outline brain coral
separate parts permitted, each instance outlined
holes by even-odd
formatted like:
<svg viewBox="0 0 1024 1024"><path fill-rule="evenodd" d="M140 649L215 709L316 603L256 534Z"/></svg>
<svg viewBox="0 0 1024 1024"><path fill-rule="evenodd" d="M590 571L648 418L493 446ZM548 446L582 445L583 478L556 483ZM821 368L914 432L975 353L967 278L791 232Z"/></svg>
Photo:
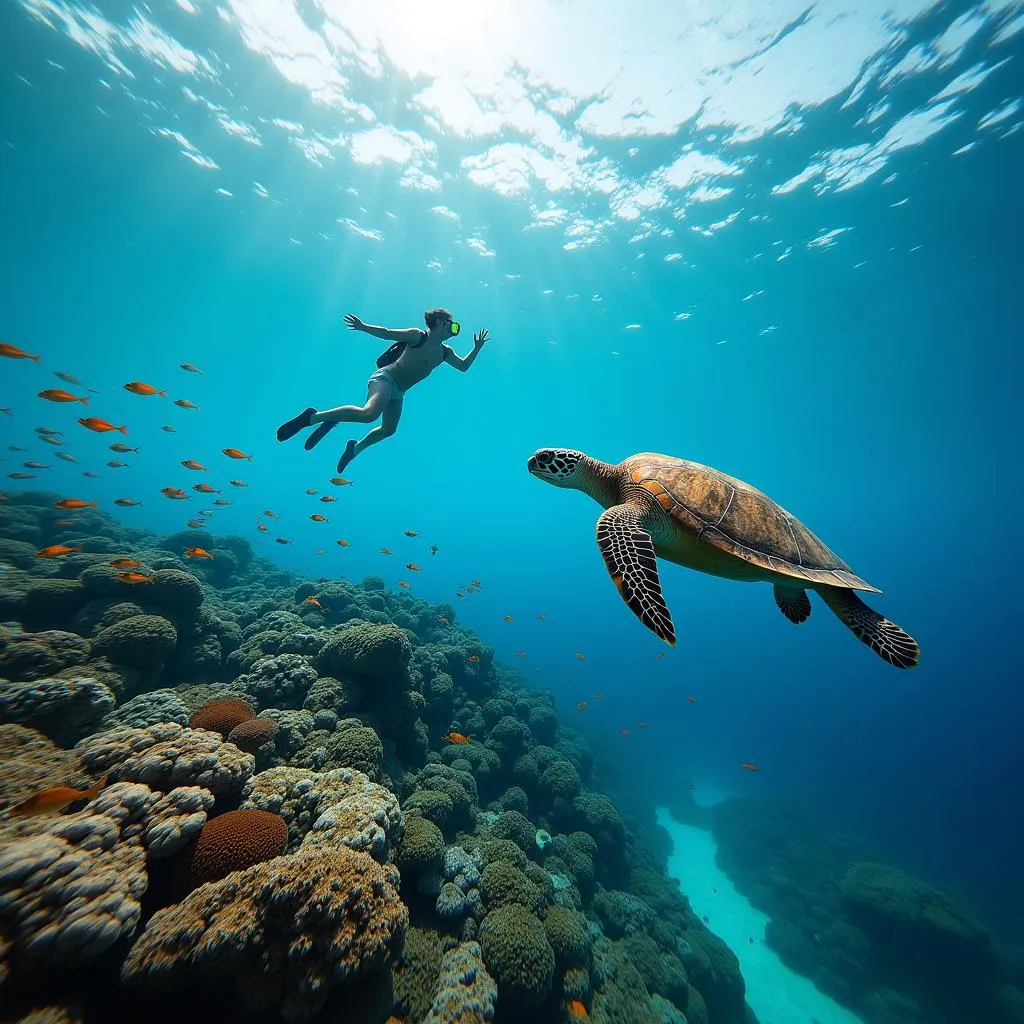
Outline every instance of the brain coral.
<svg viewBox="0 0 1024 1024"><path fill-rule="evenodd" d="M145 671L159 668L174 650L178 640L177 630L172 622L162 616L143 614L123 619L102 629L92 641L92 653L108 657L111 661Z"/></svg>
<svg viewBox="0 0 1024 1024"><path fill-rule="evenodd" d="M157 789L168 790L179 786L198 785L218 796L238 793L255 768L255 758L207 731L188 729L172 723L163 723L143 729L119 728L87 737L74 748L89 772L98 776L108 775L112 781L123 780L141 782Z"/></svg>
<svg viewBox="0 0 1024 1024"><path fill-rule="evenodd" d="M476 941L462 944L446 953L442 959L436 994L424 1024L484 1024L493 1020L498 991L497 986L484 966L480 945Z"/></svg>
<svg viewBox="0 0 1024 1024"><path fill-rule="evenodd" d="M207 882L218 881L233 871L238 871L280 855L284 852L288 835L287 824L280 815L258 809L231 810L206 822L185 857L184 866L187 889L190 891Z"/></svg>
<svg viewBox="0 0 1024 1024"><path fill-rule="evenodd" d="M516 904L511 904L489 912L480 926L479 935L485 966L497 983L500 997L522 1008L537 1007L548 997L554 977L555 959L542 924L531 912Z"/></svg>
<svg viewBox="0 0 1024 1024"><path fill-rule="evenodd" d="M209 701L194 711L189 720L189 728L202 729L218 733L225 737L237 726L254 718L255 714L251 706L241 699L225 698Z"/></svg>
<svg viewBox="0 0 1024 1024"><path fill-rule="evenodd" d="M397 871L378 864L366 854L340 849L307 849L258 864L194 891L180 903L156 913L132 948L121 970L125 981L166 987L186 985L193 979L232 985L242 1006L256 1013L273 1005L287 1024L302 1024L316 1016L334 990L345 983L386 967L403 950L409 915L397 894Z"/></svg>
<svg viewBox="0 0 1024 1024"><path fill-rule="evenodd" d="M278 727L276 722L269 718L254 718L238 724L228 734L228 740L242 750L253 754L264 744L273 740L277 732Z"/></svg>

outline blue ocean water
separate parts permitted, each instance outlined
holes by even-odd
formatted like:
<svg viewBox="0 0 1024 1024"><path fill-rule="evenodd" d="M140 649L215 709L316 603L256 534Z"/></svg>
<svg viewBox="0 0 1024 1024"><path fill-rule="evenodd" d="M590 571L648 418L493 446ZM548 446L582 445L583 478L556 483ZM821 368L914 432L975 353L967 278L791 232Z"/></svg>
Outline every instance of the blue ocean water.
<svg viewBox="0 0 1024 1024"><path fill-rule="evenodd" d="M775 6L757 15L743 5L703 18L646 4L642 16L613 4L460 5L176 4L159 7L21 0L0 10L0 338L42 358L2 363L2 433L5 476L30 459L52 465L33 481L4 480L5 490L45 486L162 533L183 528L187 514L159 490L197 482L180 460L197 459L231 505L215 511L212 530L247 535L263 556L311 578L377 575L437 602L479 577L480 591L456 602L458 614L582 729L629 785L663 795L691 784L758 799L785 799L866 837L876 850L953 894L1010 937L1024 934L1020 619L1016 523L1022 500L1019 441L1022 124L1021 3ZM818 603L799 628L781 618L765 585L744 586L663 564L662 581L680 639L671 651L644 629L616 595L594 543L595 502L530 478L525 459L539 446L575 447L610 463L645 450L701 461L759 487L798 517L883 593L873 603L921 642L921 668L902 674L875 657ZM344 329L343 313L391 327L417 326L432 306L448 306L464 326L457 352L484 326L492 337L467 375L443 366L407 397L399 433L351 464L352 488L330 485L341 442L277 444L274 428L303 407L359 402L382 343ZM87 413L127 427L127 438L80 429L81 406L44 403L58 369L94 388ZM62 429L79 464L58 462L32 429ZM139 447L128 468L106 469L111 438ZM167 389L167 399L125 393L128 380ZM252 463L227 460L226 446L252 454Z"/></svg>

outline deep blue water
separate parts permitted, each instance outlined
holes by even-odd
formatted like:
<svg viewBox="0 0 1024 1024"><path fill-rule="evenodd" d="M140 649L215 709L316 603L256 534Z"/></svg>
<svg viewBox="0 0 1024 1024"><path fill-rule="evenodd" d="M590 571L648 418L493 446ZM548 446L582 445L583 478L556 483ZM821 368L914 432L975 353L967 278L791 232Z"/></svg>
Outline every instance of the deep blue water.
<svg viewBox="0 0 1024 1024"><path fill-rule="evenodd" d="M6 474L37 458L54 467L8 489L41 484L162 532L182 528L186 514L159 491L196 482L179 460L198 459L234 504L216 513L213 530L248 535L264 556L303 574L408 579L402 562L418 562L413 591L440 602L476 576L482 591L456 603L459 618L537 685L555 690L560 708L630 774L660 792L688 784L793 801L865 836L880 852L958 895L1008 931L1024 931L1020 654L1021 362L1021 5L854 14L826 5L735 30L750 50L696 80L707 107L649 128L639 113L598 129L592 72L576 94L533 49L475 93L493 119L468 129L458 83L477 39L497 46L496 26L442 9L423 48L439 55L426 71L390 53L386 23L380 70L326 50L313 85L288 60L326 32L321 9L303 4L263 40L240 8L142 11L102 2L89 28L76 7L8 2L0 13L0 339L43 357L0 366L1 425ZM764 489L884 592L873 604L920 640L922 667L903 674L874 657L816 600L810 622L795 627L779 616L766 585L744 586L664 565L661 578L680 638L671 651L640 625L616 595L592 539L599 507L584 495L547 488L524 471L528 455L543 445L575 447L612 462L645 449L704 462ZM387 326L416 326L433 305L448 305L466 328L453 346L465 355L471 332L487 326L493 338L466 376L443 367L408 397L399 433L351 465L352 488L330 487L340 440L308 453L273 439L277 424L303 407L360 402L381 342L344 330L344 312ZM667 81L681 77L658 25L640 20L602 87L622 108L674 110L659 74L637 71L645 30ZM110 439L79 428L80 405L48 405L35 392L63 385L51 371L70 371L95 390L88 413L128 426L131 468L106 470ZM676 189L665 170L688 150L723 163ZM39 424L63 430L79 466L58 462L32 431ZM134 379L168 389L168 398L131 396L121 387ZM267 523L290 547L263 540L255 527L268 507L281 518ZM551 6L552 39L581 12ZM208 64L168 60L170 38ZM418 51L395 7L401 55ZM252 464L228 462L225 446L253 454ZM829 170L782 190L811 164ZM115 510L120 495L143 501L142 508ZM725 102L745 76L747 100ZM586 41L565 60L587 65ZM189 398L201 412L174 408L171 398ZM339 497L328 509L307 488ZM730 190L700 202L699 188ZM770 99L789 114L773 123Z"/></svg>

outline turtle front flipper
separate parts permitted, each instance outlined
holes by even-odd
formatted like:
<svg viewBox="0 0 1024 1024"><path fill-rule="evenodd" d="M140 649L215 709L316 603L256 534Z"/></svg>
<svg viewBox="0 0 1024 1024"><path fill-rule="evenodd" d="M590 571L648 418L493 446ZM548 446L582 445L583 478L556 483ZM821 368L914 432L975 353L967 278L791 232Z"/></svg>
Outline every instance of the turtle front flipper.
<svg viewBox="0 0 1024 1024"><path fill-rule="evenodd" d="M805 590L800 588L789 588L776 583L774 587L774 598L777 605L784 615L793 623L803 623L811 613L811 606L809 598Z"/></svg>
<svg viewBox="0 0 1024 1024"><path fill-rule="evenodd" d="M816 589L838 618L859 638L887 662L899 668L908 669L918 666L920 651L917 643L907 632L866 605L853 591L841 588L821 586Z"/></svg>
<svg viewBox="0 0 1024 1024"><path fill-rule="evenodd" d="M640 621L662 639L674 647L676 637L671 615L663 598L653 540L650 534L642 525L643 508L633 503L628 502L608 508L600 517L597 524L596 539L608 570L621 596Z"/></svg>

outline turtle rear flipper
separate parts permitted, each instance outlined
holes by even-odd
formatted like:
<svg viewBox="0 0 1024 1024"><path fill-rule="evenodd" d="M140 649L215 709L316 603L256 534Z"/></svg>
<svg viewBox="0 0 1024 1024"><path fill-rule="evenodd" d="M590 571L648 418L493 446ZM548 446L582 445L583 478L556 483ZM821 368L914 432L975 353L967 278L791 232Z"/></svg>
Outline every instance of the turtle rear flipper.
<svg viewBox="0 0 1024 1024"><path fill-rule="evenodd" d="M662 594L655 550L651 534L642 527L643 508L631 501L608 508L600 517L597 524L596 539L608 570L621 596L640 621L662 639L674 647L676 639L673 621Z"/></svg>
<svg viewBox="0 0 1024 1024"><path fill-rule="evenodd" d="M784 615L793 623L802 623L811 615L811 606L809 598L805 590L785 587L777 583L774 586L774 598L777 605Z"/></svg>
<svg viewBox="0 0 1024 1024"><path fill-rule="evenodd" d="M907 669L918 666L920 651L917 643L907 632L866 605L853 591L840 588L818 587L818 592L838 618L861 640L886 661L896 667Z"/></svg>

